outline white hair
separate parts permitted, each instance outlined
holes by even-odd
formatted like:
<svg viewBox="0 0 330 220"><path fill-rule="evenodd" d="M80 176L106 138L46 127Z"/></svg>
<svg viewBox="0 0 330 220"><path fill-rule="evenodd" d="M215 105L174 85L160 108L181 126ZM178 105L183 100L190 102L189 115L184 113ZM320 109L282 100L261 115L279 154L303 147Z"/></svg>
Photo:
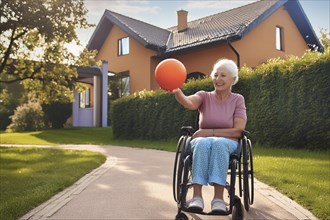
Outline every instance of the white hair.
<svg viewBox="0 0 330 220"><path fill-rule="evenodd" d="M239 77L238 76L238 68L235 62L231 60L227 59L220 59L214 64L213 69L210 75L211 75L212 79L214 77L215 73L217 73L220 68L225 68L228 72L234 79L233 85L235 85L238 81Z"/></svg>

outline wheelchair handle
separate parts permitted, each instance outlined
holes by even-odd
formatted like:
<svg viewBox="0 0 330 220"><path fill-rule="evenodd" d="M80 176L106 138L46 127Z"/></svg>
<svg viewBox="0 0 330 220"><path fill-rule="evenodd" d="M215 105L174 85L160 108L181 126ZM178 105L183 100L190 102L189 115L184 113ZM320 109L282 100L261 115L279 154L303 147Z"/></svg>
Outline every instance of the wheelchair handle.
<svg viewBox="0 0 330 220"><path fill-rule="evenodd" d="M181 131L185 134L190 135L194 135L192 134L196 131L195 130L192 126L183 126L182 128L181 126Z"/></svg>

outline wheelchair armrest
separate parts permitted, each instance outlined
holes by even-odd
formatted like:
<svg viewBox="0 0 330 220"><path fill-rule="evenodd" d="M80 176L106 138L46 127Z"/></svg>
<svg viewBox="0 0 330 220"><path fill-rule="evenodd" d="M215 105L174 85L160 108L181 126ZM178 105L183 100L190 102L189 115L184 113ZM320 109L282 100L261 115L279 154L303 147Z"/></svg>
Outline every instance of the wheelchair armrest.
<svg viewBox="0 0 330 220"><path fill-rule="evenodd" d="M243 130L241 135L242 139L245 135L246 137L250 135L250 132L245 130Z"/></svg>
<svg viewBox="0 0 330 220"><path fill-rule="evenodd" d="M192 135L195 131L192 126L183 126L182 128L181 126L181 131L186 134L188 135Z"/></svg>

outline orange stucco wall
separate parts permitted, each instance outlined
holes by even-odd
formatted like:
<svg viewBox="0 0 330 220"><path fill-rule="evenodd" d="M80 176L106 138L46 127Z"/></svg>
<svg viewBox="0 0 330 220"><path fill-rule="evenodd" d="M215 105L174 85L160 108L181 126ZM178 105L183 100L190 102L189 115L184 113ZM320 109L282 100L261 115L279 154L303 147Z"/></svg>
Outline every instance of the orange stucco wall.
<svg viewBox="0 0 330 220"><path fill-rule="evenodd" d="M291 54L301 56L305 53L308 48L303 38L290 16L284 8L280 8L266 20L258 25L253 31L249 33L241 40L233 43L233 45L238 51L241 57L241 64L246 64L247 66L254 67L266 62L270 58L278 57L285 58L285 56ZM276 40L275 34L276 26L280 26L283 30L284 50L280 51L275 48Z"/></svg>
<svg viewBox="0 0 330 220"><path fill-rule="evenodd" d="M155 55L156 52L145 48L138 42L121 30L121 29L114 25L109 35L105 41L96 58L96 59L100 60L104 60L108 61L108 68L110 72L118 73L125 72L129 72L130 78L130 92L133 93L145 89L150 90L151 81L150 74L150 57ZM129 42L130 50L128 55L118 56L118 40L128 36L129 38Z"/></svg>
<svg viewBox="0 0 330 220"><path fill-rule="evenodd" d="M253 67L265 62L271 58L279 57L283 58L287 55L293 54L299 56L303 55L308 48L305 42L291 18L284 8L280 8L267 19L261 23L254 29L240 40L231 43L240 55L241 66L245 65ZM130 55L122 56L117 56L117 46L119 38L127 37L127 34L114 25L110 33L96 58L109 61L109 71L116 72L123 72L128 71L130 75L130 91L133 93L144 89L151 90L160 89L154 78L154 71L157 65L160 61L155 56L157 52L144 48L141 44L130 37ZM194 72L200 72L208 75L211 71L214 63L219 59L225 57L236 61L237 58L233 50L225 43L213 46L201 48L173 56L173 57L183 62L186 67L188 74ZM275 34L276 26L281 27L284 31L284 51L278 51L275 47Z"/></svg>

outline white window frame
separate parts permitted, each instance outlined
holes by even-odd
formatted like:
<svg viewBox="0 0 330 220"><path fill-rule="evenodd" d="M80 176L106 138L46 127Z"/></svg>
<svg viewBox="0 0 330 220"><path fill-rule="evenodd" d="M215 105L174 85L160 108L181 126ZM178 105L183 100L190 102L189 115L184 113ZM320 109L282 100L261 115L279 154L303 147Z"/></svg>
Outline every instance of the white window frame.
<svg viewBox="0 0 330 220"><path fill-rule="evenodd" d="M129 53L129 37L125 37L118 40L118 56L122 56L130 54Z"/></svg>
<svg viewBox="0 0 330 220"><path fill-rule="evenodd" d="M282 27L278 26L276 26L275 35L276 35L275 39L276 37L276 50L283 51L284 51L284 31Z"/></svg>

